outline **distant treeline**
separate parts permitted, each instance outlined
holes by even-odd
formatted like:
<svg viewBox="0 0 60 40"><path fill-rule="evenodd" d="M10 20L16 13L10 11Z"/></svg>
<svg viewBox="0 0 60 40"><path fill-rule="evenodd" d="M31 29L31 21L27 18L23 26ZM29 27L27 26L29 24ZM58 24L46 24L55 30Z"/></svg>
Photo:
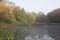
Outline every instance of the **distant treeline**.
<svg viewBox="0 0 60 40"><path fill-rule="evenodd" d="M52 11L47 13L49 14L46 15L42 12L34 13L36 12L27 12L23 9L25 8L20 8L20 6L16 6L13 2L8 1L0 0L0 22L9 23L9 24L12 23L25 24L40 23L60 23L60 8L55 9Z"/></svg>

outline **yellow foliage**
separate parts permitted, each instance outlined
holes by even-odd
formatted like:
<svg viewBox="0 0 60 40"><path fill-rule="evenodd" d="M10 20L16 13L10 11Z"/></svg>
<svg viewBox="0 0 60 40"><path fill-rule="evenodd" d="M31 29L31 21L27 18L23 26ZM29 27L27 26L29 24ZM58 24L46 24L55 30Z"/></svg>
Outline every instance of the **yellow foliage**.
<svg viewBox="0 0 60 40"><path fill-rule="evenodd" d="M8 12L9 7L5 4L1 2L0 5L0 13L3 12Z"/></svg>
<svg viewBox="0 0 60 40"><path fill-rule="evenodd" d="M15 21L15 17L13 13L13 7L2 2L0 2L0 18L2 19L7 18L13 21Z"/></svg>
<svg viewBox="0 0 60 40"><path fill-rule="evenodd" d="M36 15L35 15L32 13L31 13L28 15L32 17L31 18L35 20L36 19Z"/></svg>
<svg viewBox="0 0 60 40"><path fill-rule="evenodd" d="M2 17L3 18L7 17L8 14L7 14L9 11L9 7L7 7L7 5L2 2L0 4L0 19Z"/></svg>

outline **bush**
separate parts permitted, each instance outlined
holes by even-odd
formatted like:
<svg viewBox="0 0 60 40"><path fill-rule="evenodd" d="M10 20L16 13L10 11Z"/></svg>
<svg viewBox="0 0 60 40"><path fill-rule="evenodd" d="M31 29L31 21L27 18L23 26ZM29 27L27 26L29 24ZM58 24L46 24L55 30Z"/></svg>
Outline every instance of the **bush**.
<svg viewBox="0 0 60 40"><path fill-rule="evenodd" d="M0 31L0 38L2 38L4 40L11 40L9 39L13 40L14 34L13 36L14 33L10 30L6 28L1 28Z"/></svg>

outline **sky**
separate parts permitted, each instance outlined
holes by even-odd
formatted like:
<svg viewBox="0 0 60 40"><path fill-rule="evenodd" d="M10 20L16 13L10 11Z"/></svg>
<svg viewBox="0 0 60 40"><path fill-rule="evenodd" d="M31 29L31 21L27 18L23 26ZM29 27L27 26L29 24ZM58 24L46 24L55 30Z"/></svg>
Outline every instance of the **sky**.
<svg viewBox="0 0 60 40"><path fill-rule="evenodd" d="M13 2L17 5L21 7L22 8L23 8L27 11L32 12L33 11L38 13L40 11L45 13L46 14L51 11L55 9L60 8L60 0L10 0Z"/></svg>

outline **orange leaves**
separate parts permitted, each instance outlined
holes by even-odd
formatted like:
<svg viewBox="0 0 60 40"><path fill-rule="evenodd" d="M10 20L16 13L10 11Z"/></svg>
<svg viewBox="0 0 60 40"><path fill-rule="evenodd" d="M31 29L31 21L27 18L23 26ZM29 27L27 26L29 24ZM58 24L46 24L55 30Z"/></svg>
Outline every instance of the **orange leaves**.
<svg viewBox="0 0 60 40"><path fill-rule="evenodd" d="M2 2L0 4L0 14L2 12L7 13L9 10L8 11L9 7L7 5Z"/></svg>
<svg viewBox="0 0 60 40"><path fill-rule="evenodd" d="M36 19L36 15L35 15L32 13L31 13L28 15L32 17L31 18L35 20Z"/></svg>
<svg viewBox="0 0 60 40"><path fill-rule="evenodd" d="M60 8L56 8L58 9L53 10L53 12L58 13L60 13Z"/></svg>
<svg viewBox="0 0 60 40"><path fill-rule="evenodd" d="M6 4L2 2L0 2L0 19L2 20L7 19L11 20L15 20L15 17L13 13L13 7L11 7L11 6Z"/></svg>

